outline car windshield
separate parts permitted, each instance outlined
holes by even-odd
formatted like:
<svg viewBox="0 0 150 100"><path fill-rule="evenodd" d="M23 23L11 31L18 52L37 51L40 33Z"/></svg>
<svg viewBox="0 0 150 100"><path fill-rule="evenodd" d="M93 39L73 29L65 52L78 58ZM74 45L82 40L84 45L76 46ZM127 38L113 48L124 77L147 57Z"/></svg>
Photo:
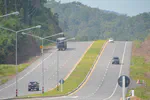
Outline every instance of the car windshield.
<svg viewBox="0 0 150 100"><path fill-rule="evenodd" d="M28 84L36 84L36 82L31 82Z"/></svg>
<svg viewBox="0 0 150 100"><path fill-rule="evenodd" d="M113 59L120 59L118 57L114 57Z"/></svg>

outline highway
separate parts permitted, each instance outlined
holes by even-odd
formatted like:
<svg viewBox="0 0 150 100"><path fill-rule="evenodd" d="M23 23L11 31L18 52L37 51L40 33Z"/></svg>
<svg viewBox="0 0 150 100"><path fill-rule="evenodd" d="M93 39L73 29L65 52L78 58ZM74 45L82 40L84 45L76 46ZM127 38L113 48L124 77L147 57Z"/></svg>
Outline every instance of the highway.
<svg viewBox="0 0 150 100"><path fill-rule="evenodd" d="M27 68L22 72L18 74L18 96L22 96L30 94L41 93L42 85L42 68L41 64L42 58L41 56L39 59L34 62ZM68 49L65 51L59 51L59 79L64 78L67 76L67 75L78 61L84 53L89 46L90 46L92 42L69 42L68 45ZM57 73L56 75L57 67L57 52L56 48L53 49L44 54L44 64L43 62L44 70L44 90L47 91L55 87L57 83ZM9 81L5 84L0 86L0 99L4 99L11 98L15 97L16 93L16 91L15 76L13 79ZM28 83L31 81L36 81L40 83L40 91L36 92L28 92Z"/></svg>
<svg viewBox="0 0 150 100"><path fill-rule="evenodd" d="M94 70L91 75L88 79L87 83L83 84L77 91L68 96L58 97L46 98L42 98L42 100L120 100L120 99L122 96L122 89L119 85L118 87L117 81L120 75L125 75L129 76L129 71L131 56L132 46L132 42L120 41L115 41L115 43L108 43L105 48L96 65L94 68ZM112 65L111 63L112 57L113 57L116 56L120 58L121 65ZM126 91L127 93L127 89L126 87Z"/></svg>
<svg viewBox="0 0 150 100"><path fill-rule="evenodd" d="M131 54L132 43L130 42L116 42L114 43L108 43L108 44L105 49L97 64L95 69L87 83L77 92L74 95L79 97L80 99L91 100L118 100L121 98L122 94L122 88L120 88L117 84L118 77L121 75L129 75L129 71ZM121 64L119 65L112 65L111 63L112 57L113 57L116 56L120 58Z"/></svg>

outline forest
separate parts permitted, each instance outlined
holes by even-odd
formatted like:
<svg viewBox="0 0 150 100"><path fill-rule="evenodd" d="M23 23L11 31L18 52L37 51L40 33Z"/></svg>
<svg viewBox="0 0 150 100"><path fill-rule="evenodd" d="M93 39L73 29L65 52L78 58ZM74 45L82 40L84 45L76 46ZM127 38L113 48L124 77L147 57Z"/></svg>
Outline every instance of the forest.
<svg viewBox="0 0 150 100"><path fill-rule="evenodd" d="M44 4L48 1L44 0L0 0L0 16L11 13L17 11L19 12L19 15L13 15L1 18L0 19L0 27L3 27L8 28L15 31L21 30L27 28L33 27L34 26L41 25L41 29L36 29L28 31L27 32L34 34L35 34L38 36L43 37L61 32L62 32L61 28L59 26L58 18L58 14L56 13L52 13L51 9L49 8L44 7ZM5 30L4 30L0 28L0 64L14 64L15 62L15 48L16 34L12 32ZM41 41L29 36L26 36L21 34L17 34L18 40L17 45L18 43L18 63L22 63L24 61L29 59L30 57L40 55L40 51L41 53L39 46L41 42ZM47 44L45 41L44 44Z"/></svg>
<svg viewBox="0 0 150 100"><path fill-rule="evenodd" d="M150 32L150 12L146 13L142 13L136 16L133 16L131 17L124 14L120 14L115 12L104 10L103 10L96 8L92 8L79 2L61 3L61 1L59 2L54 1L56 0L49 0L45 5L45 7L50 8L51 8L53 12L58 13L59 17L59 22L60 26L65 33L70 36L74 36L79 40L85 41L89 40L106 39L111 37L115 39L116 40L138 40L142 41L145 40L145 39Z"/></svg>

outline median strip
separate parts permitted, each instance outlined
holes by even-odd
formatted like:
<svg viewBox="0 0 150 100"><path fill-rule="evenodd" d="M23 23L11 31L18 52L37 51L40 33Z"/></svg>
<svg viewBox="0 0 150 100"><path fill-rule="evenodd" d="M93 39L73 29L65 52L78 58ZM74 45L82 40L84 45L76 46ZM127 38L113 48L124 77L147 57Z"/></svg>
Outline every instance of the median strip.
<svg viewBox="0 0 150 100"><path fill-rule="evenodd" d="M49 96L57 96L66 95L72 91L73 91L78 87L80 86L83 81L84 81L87 76L87 75L95 63L101 51L103 46L105 45L103 44L107 41L103 40L97 40L99 41L94 41L94 42L84 55L80 61L75 68L75 69L72 70L72 73L71 73L67 76L65 81L64 86L63 92L59 91L57 91L57 88L54 88L53 90L46 92L43 94L33 94L26 97L34 97Z"/></svg>

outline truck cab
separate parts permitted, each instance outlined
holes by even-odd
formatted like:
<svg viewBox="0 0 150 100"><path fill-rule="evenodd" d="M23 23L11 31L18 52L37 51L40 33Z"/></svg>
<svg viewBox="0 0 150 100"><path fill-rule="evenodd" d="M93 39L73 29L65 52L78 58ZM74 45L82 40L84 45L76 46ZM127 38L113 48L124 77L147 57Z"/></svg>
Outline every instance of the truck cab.
<svg viewBox="0 0 150 100"><path fill-rule="evenodd" d="M65 37L60 37L62 38L57 38L56 43L57 41L57 49L60 50L66 50L67 48L67 42Z"/></svg>

